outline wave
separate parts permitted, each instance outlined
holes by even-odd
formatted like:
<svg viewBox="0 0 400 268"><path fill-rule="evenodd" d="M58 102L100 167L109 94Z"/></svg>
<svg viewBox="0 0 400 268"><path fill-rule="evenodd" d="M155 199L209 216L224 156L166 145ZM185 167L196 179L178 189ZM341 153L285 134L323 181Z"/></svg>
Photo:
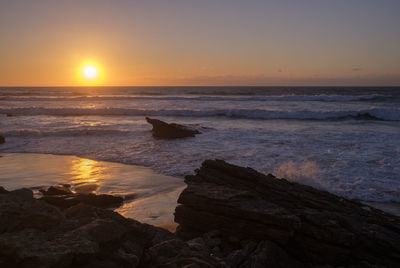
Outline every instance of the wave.
<svg viewBox="0 0 400 268"><path fill-rule="evenodd" d="M132 132L122 130L118 130L96 129L91 129L85 128L87 129L78 128L80 129L71 129L49 130L42 130L26 129L14 130L4 131L0 131L0 135L8 137L60 137L67 136L65 137L84 136L102 136L127 135Z"/></svg>
<svg viewBox="0 0 400 268"><path fill-rule="evenodd" d="M318 120L346 120L350 119L369 120L400 121L400 109L374 109L351 111L312 111L308 110L294 111L281 111L257 109L236 109L194 110L174 109L168 110L138 109L116 108L53 108L33 107L31 108L0 108L0 114L4 114L8 116L34 116L38 115L61 116L164 116L187 117L222 117L244 119L257 119L261 120L276 119Z"/></svg>
<svg viewBox="0 0 400 268"><path fill-rule="evenodd" d="M112 100L121 101L126 101L145 100L151 101L153 100L158 101L162 100L169 101L260 101L264 102L269 101L285 101L289 102L308 101L333 102L369 101L384 101L393 99L393 96L375 94L369 95L327 95L323 94L321 95L291 95L269 96L190 96L154 96L132 95L117 95L111 96L107 95L97 96L72 96L68 97L64 96L42 96L38 97L28 96L15 96L1 97L0 101L114 101Z"/></svg>

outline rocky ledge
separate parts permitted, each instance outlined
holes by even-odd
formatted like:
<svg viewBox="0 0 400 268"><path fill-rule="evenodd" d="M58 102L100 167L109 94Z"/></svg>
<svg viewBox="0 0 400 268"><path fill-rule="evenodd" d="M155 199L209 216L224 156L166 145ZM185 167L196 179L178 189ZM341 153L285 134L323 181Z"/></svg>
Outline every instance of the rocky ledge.
<svg viewBox="0 0 400 268"><path fill-rule="evenodd" d="M42 200L61 209L68 208L81 203L94 206L102 208L116 208L122 205L123 199L122 197L105 194L97 194L89 193L85 194L81 193L75 193L70 190L70 185L66 184L63 185L51 186L46 190L39 190L44 195L38 200Z"/></svg>
<svg viewBox="0 0 400 268"><path fill-rule="evenodd" d="M194 175L186 176L187 187L180 195L175 213L175 221L180 224L177 231L177 236L183 239L193 248L208 252L214 256L225 261L228 267L400 267L400 218L354 201L350 200L307 186L277 178L270 174L264 175L252 169L232 165L220 160L206 160Z"/></svg>
<svg viewBox="0 0 400 268"><path fill-rule="evenodd" d="M201 133L197 130L190 129L187 127L179 124L171 123L167 123L163 121L146 117L146 121L151 124L152 124L153 127L152 132L153 137L160 138L168 139L172 139L188 137L193 137L197 134Z"/></svg>
<svg viewBox="0 0 400 268"><path fill-rule="evenodd" d="M46 199L38 200L34 198L31 189L22 189L8 192L0 186L0 267L4 268L11 267L94 267L98 268L133 267L219 267L218 262L206 252L193 250L184 242L171 233L163 229L140 223L131 219L127 219L115 212L80 202L71 206L61 206L65 209L47 203ZM62 189L50 189L51 196L64 193Z"/></svg>
<svg viewBox="0 0 400 268"><path fill-rule="evenodd" d="M187 187L180 195L175 213L175 220L180 224L176 234L122 216L106 208L118 206L122 202L121 198L107 195L86 195L73 193L66 184L42 190L43 198L35 199L31 190L27 189L8 191L0 186L0 267L187 267L268 267L272 268L299 267L326 268L337 267L348 268L363 267L367 268L400 267L400 218L351 200L345 199L321 190L259 173L253 169L235 166L220 160L206 160L194 175L186 176Z"/></svg>

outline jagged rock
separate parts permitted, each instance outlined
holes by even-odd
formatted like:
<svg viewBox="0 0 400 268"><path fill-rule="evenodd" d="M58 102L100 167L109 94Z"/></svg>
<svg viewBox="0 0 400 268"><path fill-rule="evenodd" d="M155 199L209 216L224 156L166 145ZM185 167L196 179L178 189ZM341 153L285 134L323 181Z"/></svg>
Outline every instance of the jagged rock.
<svg viewBox="0 0 400 268"><path fill-rule="evenodd" d="M193 137L197 134L201 134L200 133L199 131L190 129L185 126L173 123L167 123L157 119L153 119L148 117L146 117L146 121L151 124L152 124L153 127L152 132L153 137L169 139L171 139L189 137Z"/></svg>
<svg viewBox="0 0 400 268"><path fill-rule="evenodd" d="M221 233L218 238L222 239L220 247L223 253L228 244L233 248L224 258L228 259L232 267L293 267L293 262L303 266L322 265L357 267L372 267L376 265L384 267L397 267L400 263L400 218L372 208L365 210L361 204L311 187L275 178L272 174L264 175L252 169L232 165L220 160L205 160L195 175L186 176L185 181L188 186L180 195L175 213L175 221L180 224L177 230L178 236L186 240L201 236L210 231L217 230ZM258 245L251 249L245 249L250 244L249 239ZM240 246L231 242L236 239L240 240ZM278 261L282 258L291 259L286 262Z"/></svg>
<svg viewBox="0 0 400 268"><path fill-rule="evenodd" d="M3 188L5 187L0 186L0 194L4 194L9 192Z"/></svg>
<svg viewBox="0 0 400 268"><path fill-rule="evenodd" d="M97 194L99 195L94 194L90 194L86 195L82 194L78 194L77 196L76 194L76 199L80 202L90 205L103 208L111 207L112 208L118 207L122 204L123 200L123 198L121 197L104 194Z"/></svg>
<svg viewBox="0 0 400 268"><path fill-rule="evenodd" d="M56 186L51 186L46 190L41 190L42 194L46 196L47 195L65 195L72 194L72 191L68 188L71 186L67 187L69 185L58 185Z"/></svg>
<svg viewBox="0 0 400 268"><path fill-rule="evenodd" d="M43 202L34 200L32 191L28 189L21 189L8 192L7 191L0 193L0 234L6 232L13 232L28 228L43 230L48 230L59 224L62 220L63 216L58 209Z"/></svg>
<svg viewBox="0 0 400 268"><path fill-rule="evenodd" d="M0 144L6 143L5 142L5 137L0 135Z"/></svg>
<svg viewBox="0 0 400 268"><path fill-rule="evenodd" d="M39 199L48 203L63 209L82 203L98 207L105 208L115 208L120 206L123 202L123 198L121 197L104 194L95 194L91 193L87 194L74 193L69 189L70 185L59 185L55 186L51 186L46 190L41 190L43 197Z"/></svg>
<svg viewBox="0 0 400 268"><path fill-rule="evenodd" d="M132 219L127 219L115 212L81 203L75 206L62 210L43 201L34 199L31 191L27 189L13 191L1 191L0 196L0 267L55 267L59 268L76 267L180 267L186 265L200 267L219 267L219 263L205 252L194 251L184 242L171 233L163 229L140 223Z"/></svg>

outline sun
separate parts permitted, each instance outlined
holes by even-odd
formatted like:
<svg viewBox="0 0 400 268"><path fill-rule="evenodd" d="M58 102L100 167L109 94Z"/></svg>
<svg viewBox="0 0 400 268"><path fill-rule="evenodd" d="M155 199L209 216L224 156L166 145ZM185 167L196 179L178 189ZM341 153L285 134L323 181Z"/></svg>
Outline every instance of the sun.
<svg viewBox="0 0 400 268"><path fill-rule="evenodd" d="M101 64L96 60L82 60L78 65L76 69L76 77L79 84L83 86L93 86L104 85L105 79L105 75L106 77L105 71Z"/></svg>
<svg viewBox="0 0 400 268"><path fill-rule="evenodd" d="M85 66L82 71L83 72L83 76L88 80L95 80L98 76L98 71L96 67L92 65L87 65L89 66Z"/></svg>

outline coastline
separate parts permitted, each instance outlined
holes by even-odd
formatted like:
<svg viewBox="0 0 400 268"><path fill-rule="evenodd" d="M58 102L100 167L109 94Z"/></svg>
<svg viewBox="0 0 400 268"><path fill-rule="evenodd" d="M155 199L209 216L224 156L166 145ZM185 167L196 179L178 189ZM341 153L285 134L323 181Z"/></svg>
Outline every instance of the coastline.
<svg viewBox="0 0 400 268"><path fill-rule="evenodd" d="M0 186L0 218L5 219L0 222L0 264L4 267L204 267L284 267L302 267L306 268L327 267L396 267L400 259L400 218L353 200L346 199L312 187L263 174L253 169L233 165L221 160L205 160L194 175L185 176L186 187L179 195L173 218L179 225L176 233L131 219L109 209L105 203L87 200L99 200L122 201L121 197L89 193L70 193L69 186L61 185L40 191L43 197L34 198L32 190L24 188L10 191ZM160 200L152 199L157 204Z"/></svg>
<svg viewBox="0 0 400 268"><path fill-rule="evenodd" d="M156 173L151 169L145 167L93 160L74 156L43 154L17 153L0 153L0 176L1 186L8 190L13 190L25 187L33 190L35 196L40 197L39 189L59 184L70 184L75 192L83 193L109 194L124 197L124 204L115 210L123 216L135 219L141 222L157 226L164 226L173 232L176 226L173 220L173 212L176 206L176 201L184 186L183 179L177 178Z"/></svg>
<svg viewBox="0 0 400 268"><path fill-rule="evenodd" d="M173 232L177 226L173 219L173 213L179 194L185 187L183 179L156 173L150 168L134 165L104 161L100 161L69 155L39 154L33 153L0 153L0 165L2 172L0 179L4 188L12 190L23 187L32 188L36 194L39 188L63 183L72 184L74 190L76 184L78 191L88 190L89 192L109 194L128 197L123 206L115 210L123 216L137 219L142 222L164 227ZM363 203L400 217L400 204L395 202L359 201ZM131 178L126 183L118 184L127 178ZM42 162L43 166L37 165ZM101 178L104 174L106 178Z"/></svg>

